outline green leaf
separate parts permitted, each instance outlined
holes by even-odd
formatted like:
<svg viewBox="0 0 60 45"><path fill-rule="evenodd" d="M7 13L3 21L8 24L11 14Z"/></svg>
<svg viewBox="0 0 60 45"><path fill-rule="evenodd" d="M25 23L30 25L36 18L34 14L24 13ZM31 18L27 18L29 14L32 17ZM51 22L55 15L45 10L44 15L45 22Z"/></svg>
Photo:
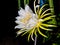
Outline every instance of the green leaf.
<svg viewBox="0 0 60 45"><path fill-rule="evenodd" d="M55 18L54 18L50 21L46 23L51 24L55 24L56 26L57 23Z"/></svg>

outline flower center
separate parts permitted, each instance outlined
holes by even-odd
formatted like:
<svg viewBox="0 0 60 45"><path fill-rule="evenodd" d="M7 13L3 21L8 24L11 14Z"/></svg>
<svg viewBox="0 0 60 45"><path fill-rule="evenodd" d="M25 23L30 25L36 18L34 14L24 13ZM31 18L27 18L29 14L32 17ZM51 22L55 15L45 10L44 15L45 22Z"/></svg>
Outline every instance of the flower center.
<svg viewBox="0 0 60 45"><path fill-rule="evenodd" d="M41 24L43 20L44 19L39 19L36 24L35 27L39 27Z"/></svg>
<svg viewBox="0 0 60 45"><path fill-rule="evenodd" d="M29 21L32 16L31 15L28 11L25 15L26 15L21 21L21 22L26 23Z"/></svg>

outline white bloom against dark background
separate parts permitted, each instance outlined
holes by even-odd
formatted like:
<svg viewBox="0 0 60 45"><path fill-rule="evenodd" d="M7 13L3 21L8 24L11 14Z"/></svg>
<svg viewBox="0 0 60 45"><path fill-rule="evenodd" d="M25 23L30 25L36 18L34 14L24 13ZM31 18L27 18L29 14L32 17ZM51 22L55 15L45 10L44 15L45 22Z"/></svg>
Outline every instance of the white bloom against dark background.
<svg viewBox="0 0 60 45"><path fill-rule="evenodd" d="M15 18L18 20L14 21L18 24L15 28L17 28L22 29L20 28L24 29L23 28L30 30L28 29L31 29L36 25L37 21L37 15L35 15L29 7L27 4L25 7L25 10L21 8L18 12L19 16Z"/></svg>
<svg viewBox="0 0 60 45"><path fill-rule="evenodd" d="M25 6L25 9L22 8L18 11L19 16L16 17L17 20L15 21L19 25L15 26L15 28L21 29L17 32L17 35L21 34L21 33L23 33L22 35L25 35L26 33L29 33L29 35L28 35L28 41L30 37L31 37L32 40L35 40L33 39L33 33L37 37L37 31L41 35L45 37L48 37L45 35L40 31L40 28L43 29L43 30L52 31L52 29L49 29L47 27L56 27L55 25L49 25L49 24L46 24L42 22L52 19L53 17L56 17L54 15L51 15L51 13L46 13L48 11L52 9L48 9L44 11L43 13L42 13L43 8L46 6L46 4L41 7L39 10L39 11L37 10L37 11L35 10L36 14L33 13L33 11L30 9L30 7L27 5ZM39 6L36 6L36 8L39 8ZM44 18L45 16L48 16L48 17ZM49 17L48 15L50 15ZM42 13L42 14L41 13ZM46 27L46 28L45 28ZM23 33L24 32L24 33Z"/></svg>

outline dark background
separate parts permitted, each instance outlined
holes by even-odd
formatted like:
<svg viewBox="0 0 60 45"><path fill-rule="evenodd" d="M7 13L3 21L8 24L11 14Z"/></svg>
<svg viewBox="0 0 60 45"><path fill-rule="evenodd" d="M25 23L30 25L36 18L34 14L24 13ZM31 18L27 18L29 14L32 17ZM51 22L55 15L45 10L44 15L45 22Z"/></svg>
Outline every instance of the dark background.
<svg viewBox="0 0 60 45"><path fill-rule="evenodd" d="M18 14L17 14L17 11L18 11L18 4L17 4L17 0L8 0L8 2L7 2L7 7L6 7L6 10L5 10L7 14L6 15L8 16L7 19L8 19L7 24L5 23L4 24L6 24L6 25L3 25L3 27L5 27L4 29L2 28L2 30L0 31L0 45L33 45L34 42L30 40L30 42L27 41L27 38L26 35L24 36L23 37L19 36L16 38L16 32L17 30L14 29L15 26L16 26L15 22L14 22L16 19L15 18ZM60 0L54 0L54 5L55 7L54 8L55 8L55 14L57 15L58 14L60 13ZM53 45L51 44L53 42L50 40L47 42L43 44L42 43L40 43L41 41L40 42L38 41L38 44L37 44L38 45L38 44L41 44L41 45ZM33 4L33 0L31 1L30 6L31 6L31 4ZM38 40L42 40L42 39L38 39ZM23 5L22 5L23 8ZM5 29L5 28L7 28ZM33 8L33 7L32 7ZM42 37L41 37L42 38Z"/></svg>

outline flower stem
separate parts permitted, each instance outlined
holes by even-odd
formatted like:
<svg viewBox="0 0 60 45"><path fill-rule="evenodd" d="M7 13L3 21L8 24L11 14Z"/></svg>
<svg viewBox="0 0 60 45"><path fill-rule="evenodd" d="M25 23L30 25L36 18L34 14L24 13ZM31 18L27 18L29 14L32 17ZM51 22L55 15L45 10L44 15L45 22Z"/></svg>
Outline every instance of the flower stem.
<svg viewBox="0 0 60 45"><path fill-rule="evenodd" d="M37 37L35 35L35 38L34 45L38 44L37 43Z"/></svg>
<svg viewBox="0 0 60 45"><path fill-rule="evenodd" d="M26 1L28 0L24 0L24 7L26 5Z"/></svg>
<svg viewBox="0 0 60 45"><path fill-rule="evenodd" d="M27 0L27 4L29 4L29 0Z"/></svg>
<svg viewBox="0 0 60 45"><path fill-rule="evenodd" d="M49 4L51 9L52 7L51 13L54 14L54 7L53 0L49 0Z"/></svg>
<svg viewBox="0 0 60 45"><path fill-rule="evenodd" d="M54 15L55 14L54 9L54 5L53 0L49 0L49 5L52 10L51 11L52 15ZM56 24L56 18L52 19L52 22L49 23Z"/></svg>
<svg viewBox="0 0 60 45"><path fill-rule="evenodd" d="M18 9L19 9L21 4L20 3L21 0L18 0Z"/></svg>

